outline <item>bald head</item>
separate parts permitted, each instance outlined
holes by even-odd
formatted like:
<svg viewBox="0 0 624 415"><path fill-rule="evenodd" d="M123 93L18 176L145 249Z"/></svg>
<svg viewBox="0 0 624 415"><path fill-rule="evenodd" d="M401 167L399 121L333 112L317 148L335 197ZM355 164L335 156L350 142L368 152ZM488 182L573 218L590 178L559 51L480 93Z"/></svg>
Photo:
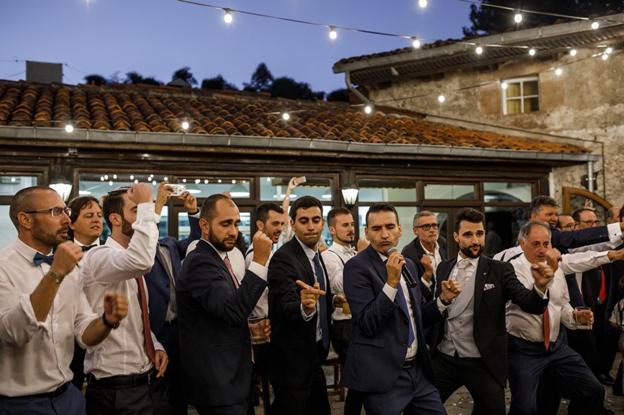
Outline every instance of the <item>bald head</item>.
<svg viewBox="0 0 624 415"><path fill-rule="evenodd" d="M16 229L19 231L19 226L18 213L23 212L37 210L39 207L37 202L40 200L43 193L51 192L56 193L54 190L46 186L33 186L21 190L16 193L12 199L9 210L9 216Z"/></svg>

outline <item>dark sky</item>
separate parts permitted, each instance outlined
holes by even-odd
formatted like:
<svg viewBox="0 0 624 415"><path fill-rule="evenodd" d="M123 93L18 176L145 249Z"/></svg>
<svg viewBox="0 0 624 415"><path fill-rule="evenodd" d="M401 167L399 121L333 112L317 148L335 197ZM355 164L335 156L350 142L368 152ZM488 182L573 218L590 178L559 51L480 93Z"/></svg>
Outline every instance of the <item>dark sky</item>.
<svg viewBox="0 0 624 415"><path fill-rule="evenodd" d="M0 79L24 80L25 59L67 63L64 69L64 82L70 84L81 83L85 74L97 73L109 77L117 71L122 78L127 71L136 71L145 76L153 76L162 81L170 81L173 70L189 65L197 80L222 74L228 81L240 86L248 80L259 62L266 62L274 76L288 76L311 84L314 90L330 91L344 86L344 76L332 74L331 65L341 58L394 49L410 45L407 40L340 31L337 41L329 41L326 29L239 15L234 15L234 23L228 26L223 21L221 11L189 5L170 0L1 0L0 14L3 18L0 30ZM429 41L461 36L461 28L468 24L468 5L455 0L430 0L427 9L419 9L417 0L208 0L211 4L269 14L374 30L417 35Z"/></svg>

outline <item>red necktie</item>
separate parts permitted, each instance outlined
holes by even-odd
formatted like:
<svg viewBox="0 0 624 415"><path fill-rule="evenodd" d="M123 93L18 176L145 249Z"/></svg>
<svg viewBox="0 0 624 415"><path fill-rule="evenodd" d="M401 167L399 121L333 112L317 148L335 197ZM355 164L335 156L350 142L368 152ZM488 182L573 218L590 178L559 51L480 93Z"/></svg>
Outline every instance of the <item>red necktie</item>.
<svg viewBox="0 0 624 415"><path fill-rule="evenodd" d="M606 279L604 271L605 270L601 267L600 272L601 270L601 285L598 297L600 304L604 304L606 300Z"/></svg>
<svg viewBox="0 0 624 415"><path fill-rule="evenodd" d="M150 325L148 308L147 303L147 299L143 277L138 277L134 279L137 281L138 289L138 295L139 303L141 310L143 326L144 344L145 350L151 362L154 363L155 361L155 349L152 337L151 336L151 329Z"/></svg>
<svg viewBox="0 0 624 415"><path fill-rule="evenodd" d="M542 320L543 320L544 345L547 352L549 350L550 342L550 322L549 315L548 306L547 306L544 311Z"/></svg>
<svg viewBox="0 0 624 415"><path fill-rule="evenodd" d="M239 283L234 272L230 261L227 255L227 253L223 260L228 270L234 285L236 289L238 289L240 284Z"/></svg>

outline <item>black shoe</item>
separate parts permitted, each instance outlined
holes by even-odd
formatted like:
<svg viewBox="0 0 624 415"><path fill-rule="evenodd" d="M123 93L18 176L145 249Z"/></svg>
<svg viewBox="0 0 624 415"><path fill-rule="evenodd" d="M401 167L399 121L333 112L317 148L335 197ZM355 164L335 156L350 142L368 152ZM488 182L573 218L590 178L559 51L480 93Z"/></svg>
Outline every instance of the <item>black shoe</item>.
<svg viewBox="0 0 624 415"><path fill-rule="evenodd" d="M604 385L608 386L612 386L614 384L615 380L608 374L602 374L598 376L598 380Z"/></svg>

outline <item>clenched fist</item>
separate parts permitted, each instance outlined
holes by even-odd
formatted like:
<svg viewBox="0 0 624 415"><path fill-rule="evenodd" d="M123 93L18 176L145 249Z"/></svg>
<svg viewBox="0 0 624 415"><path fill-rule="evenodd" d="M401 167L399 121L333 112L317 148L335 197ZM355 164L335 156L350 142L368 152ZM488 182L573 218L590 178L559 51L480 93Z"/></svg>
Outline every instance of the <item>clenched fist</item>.
<svg viewBox="0 0 624 415"><path fill-rule="evenodd" d="M118 324L121 320L127 316L128 310L128 300L124 295L110 292L105 294L103 302L104 317L109 324L114 325Z"/></svg>
<svg viewBox="0 0 624 415"><path fill-rule="evenodd" d="M273 243L271 239L265 234L260 230L255 233L253 237L253 261L265 266L268 260L271 253Z"/></svg>
<svg viewBox="0 0 624 415"><path fill-rule="evenodd" d="M403 256L397 251L394 251L388 258L386 263L387 279L387 284L394 288L395 288L399 285L401 276L401 272L406 262Z"/></svg>
<svg viewBox="0 0 624 415"><path fill-rule="evenodd" d="M127 192L128 198L136 204L152 202L152 193L151 184L145 183L134 183L131 187Z"/></svg>
<svg viewBox="0 0 624 415"><path fill-rule="evenodd" d="M53 263L49 269L59 276L62 277L70 273L83 257L83 253L81 247L70 241L65 241L57 246L54 256Z"/></svg>
<svg viewBox="0 0 624 415"><path fill-rule="evenodd" d="M542 292L546 292L545 291L548 285L553 279L555 274L553 270L549 265L542 263L538 263L536 264L531 264L531 271L535 282L535 286Z"/></svg>

